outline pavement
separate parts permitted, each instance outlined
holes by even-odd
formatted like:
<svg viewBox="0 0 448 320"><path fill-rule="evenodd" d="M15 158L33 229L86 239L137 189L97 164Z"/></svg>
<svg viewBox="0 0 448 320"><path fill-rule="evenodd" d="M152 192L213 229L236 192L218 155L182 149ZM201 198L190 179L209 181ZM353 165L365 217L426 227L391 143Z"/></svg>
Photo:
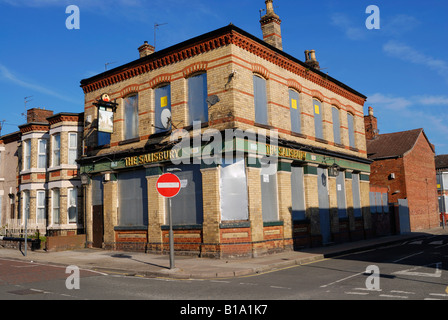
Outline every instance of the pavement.
<svg viewBox="0 0 448 320"><path fill-rule="evenodd" d="M291 251L253 258L235 259L214 259L185 256L174 256L174 269L170 268L169 255L114 251L108 251L100 249L84 249L56 252L48 252L41 250L27 251L27 256L23 255L21 251L13 249L0 248L0 259L11 259L44 264L65 266L74 265L82 269L92 270L100 272L132 276L169 278L178 279L210 279L238 277L259 274L293 266L306 264L351 253L367 250L433 235L448 235L448 228L438 228L400 235L385 236L376 238L321 247L304 249L300 251Z"/></svg>

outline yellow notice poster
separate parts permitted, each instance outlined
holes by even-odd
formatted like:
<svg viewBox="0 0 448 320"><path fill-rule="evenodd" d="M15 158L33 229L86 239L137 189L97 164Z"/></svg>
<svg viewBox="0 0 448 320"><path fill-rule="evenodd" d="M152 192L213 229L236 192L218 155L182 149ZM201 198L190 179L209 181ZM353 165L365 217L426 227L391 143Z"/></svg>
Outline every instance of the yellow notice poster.
<svg viewBox="0 0 448 320"><path fill-rule="evenodd" d="M163 96L165 97L161 97L160 101L161 107L162 108L167 106L168 104L168 100L167 96Z"/></svg>
<svg viewBox="0 0 448 320"><path fill-rule="evenodd" d="M315 104L314 108L315 106L315 114L320 114L320 112L319 105Z"/></svg>
<svg viewBox="0 0 448 320"><path fill-rule="evenodd" d="M295 99L291 99L291 108L293 109L297 109L297 100Z"/></svg>

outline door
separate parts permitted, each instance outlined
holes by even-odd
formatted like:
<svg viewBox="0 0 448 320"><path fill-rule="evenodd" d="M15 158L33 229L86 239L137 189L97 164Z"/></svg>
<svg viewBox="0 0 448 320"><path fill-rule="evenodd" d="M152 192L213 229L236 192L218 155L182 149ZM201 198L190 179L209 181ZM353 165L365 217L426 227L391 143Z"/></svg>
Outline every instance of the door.
<svg viewBox="0 0 448 320"><path fill-rule="evenodd" d="M317 168L318 190L319 213L320 223L320 228L322 239L323 244L329 243L331 239L330 222L329 198L328 191L328 182L327 169Z"/></svg>
<svg viewBox="0 0 448 320"><path fill-rule="evenodd" d="M102 176L97 176L92 179L92 238L93 244L91 245L95 248L102 248L104 231L103 203L103 187Z"/></svg>
<svg viewBox="0 0 448 320"><path fill-rule="evenodd" d="M408 204L408 200L406 199L398 199L399 207L399 216L400 234L408 233L411 232L410 227L409 211Z"/></svg>

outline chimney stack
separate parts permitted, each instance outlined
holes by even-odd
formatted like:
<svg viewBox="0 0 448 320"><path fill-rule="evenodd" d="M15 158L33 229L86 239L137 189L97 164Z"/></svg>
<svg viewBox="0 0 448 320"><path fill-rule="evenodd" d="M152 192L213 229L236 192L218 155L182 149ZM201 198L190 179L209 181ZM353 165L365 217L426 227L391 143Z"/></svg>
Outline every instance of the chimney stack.
<svg viewBox="0 0 448 320"><path fill-rule="evenodd" d="M320 66L319 63L316 58L315 50L306 50L305 53L305 63L309 66L315 69L320 70Z"/></svg>
<svg viewBox="0 0 448 320"><path fill-rule="evenodd" d="M138 48L138 50L140 54L140 58L142 58L152 54L155 52L155 48L153 46L149 45L147 41L144 41L144 44Z"/></svg>
<svg viewBox="0 0 448 320"><path fill-rule="evenodd" d="M278 15L274 13L273 0L265 0L266 8L266 13L260 20L261 27L263 35L263 40L269 44L277 48L278 49L283 50L282 44L281 27L281 21Z"/></svg>
<svg viewBox="0 0 448 320"><path fill-rule="evenodd" d="M47 119L45 118L52 116L54 111L38 108L27 109L27 123L31 123L35 122L40 123L48 123Z"/></svg>
<svg viewBox="0 0 448 320"><path fill-rule="evenodd" d="M371 140L375 139L379 132L377 124L377 118L374 116L373 109L370 105L368 111L368 115L364 116L364 120L366 137L367 140Z"/></svg>

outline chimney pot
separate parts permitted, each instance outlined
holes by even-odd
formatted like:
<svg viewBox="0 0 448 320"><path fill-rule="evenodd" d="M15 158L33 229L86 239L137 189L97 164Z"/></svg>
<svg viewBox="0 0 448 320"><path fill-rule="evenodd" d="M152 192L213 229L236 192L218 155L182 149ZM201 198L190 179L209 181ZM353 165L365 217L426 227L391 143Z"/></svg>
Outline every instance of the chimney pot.
<svg viewBox="0 0 448 320"><path fill-rule="evenodd" d="M319 63L316 58L315 50L306 50L305 53L306 60L305 63L309 66L315 69L320 70L320 66Z"/></svg>
<svg viewBox="0 0 448 320"><path fill-rule="evenodd" d="M282 42L281 29L281 21L278 15L274 13L273 0L265 0L266 8L266 13L260 20L261 27L263 35L263 40L267 43L277 48L278 49L283 50Z"/></svg>
<svg viewBox="0 0 448 320"><path fill-rule="evenodd" d="M153 46L149 45L147 41L144 41L144 44L138 48L139 54L140 54L140 58L142 58L152 54L155 52L155 48Z"/></svg>
<svg viewBox="0 0 448 320"><path fill-rule="evenodd" d="M367 140L371 140L376 138L378 134L378 128L377 119L374 115L373 112L373 108L369 106L368 111L368 115L364 117L364 121L366 137Z"/></svg>

